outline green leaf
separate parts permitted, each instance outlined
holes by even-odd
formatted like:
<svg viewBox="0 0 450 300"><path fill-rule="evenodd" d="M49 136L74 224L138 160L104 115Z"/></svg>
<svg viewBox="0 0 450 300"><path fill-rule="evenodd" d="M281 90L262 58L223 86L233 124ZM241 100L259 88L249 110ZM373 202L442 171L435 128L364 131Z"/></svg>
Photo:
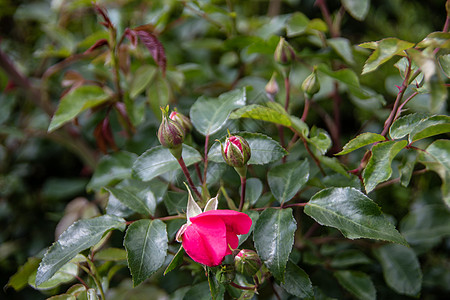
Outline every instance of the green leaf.
<svg viewBox="0 0 450 300"><path fill-rule="evenodd" d="M385 141L385 137L379 134L367 132L359 135L353 139L351 140L345 145L344 146L342 151L336 154L337 155L343 155L351 152L355 150L374 143L376 142Z"/></svg>
<svg viewBox="0 0 450 300"><path fill-rule="evenodd" d="M299 161L290 162L278 165L273 168L269 171L267 175L268 183L272 193L278 201L282 204L292 199L296 194L308 180L309 176L309 165L308 160L304 160L303 162Z"/></svg>
<svg viewBox="0 0 450 300"><path fill-rule="evenodd" d="M402 117L398 119L393 123L389 129L389 134L392 139L400 139L407 135L411 133L418 124L429 117L428 115L420 113L414 113Z"/></svg>
<svg viewBox="0 0 450 300"><path fill-rule="evenodd" d="M363 264L370 264L372 261L362 252L358 250L354 249L348 249L350 250L345 250L337 252L332 258L332 260L330 264L331 267L336 268L345 268L356 265Z"/></svg>
<svg viewBox="0 0 450 300"><path fill-rule="evenodd" d="M304 15L303 13L299 12L294 12L287 22L286 27L286 32L288 37L294 37L302 34L307 30L309 22L310 22L309 18Z"/></svg>
<svg viewBox="0 0 450 300"><path fill-rule="evenodd" d="M127 230L124 240L124 245L127 252L128 265L130 269L133 281L133 286L135 287L141 283L160 268L164 262L167 253L168 245L168 241L166 229L166 225L161 220L155 220L141 219L131 224Z"/></svg>
<svg viewBox="0 0 450 300"><path fill-rule="evenodd" d="M40 259L34 257L30 257L24 265L20 266L17 272L12 276L10 278L6 286L7 287L11 287L16 291L22 290L28 284L28 280L31 274L36 271L39 265L40 261Z"/></svg>
<svg viewBox="0 0 450 300"><path fill-rule="evenodd" d="M329 157L322 155L320 156L318 156L318 160L324 165L328 167L338 173L345 176L345 177L350 178L350 176L345 167L336 157Z"/></svg>
<svg viewBox="0 0 450 300"><path fill-rule="evenodd" d="M181 168L178 162L172 155L168 149L161 146L157 146L148 150L138 157L134 163L132 169L133 175L143 181L149 181L154 178L167 172L181 169ZM200 153L195 149L187 145L183 144L183 148L182 157L187 167L202 160Z"/></svg>
<svg viewBox="0 0 450 300"><path fill-rule="evenodd" d="M95 260L114 261L119 261L126 260L126 252L124 249L118 248L108 248L100 250L96 253L95 254Z"/></svg>
<svg viewBox="0 0 450 300"><path fill-rule="evenodd" d="M164 272L164 276L168 273L176 268L182 264L184 260L183 259L184 254L185 252L183 247L181 245L179 249L180 250L178 250Z"/></svg>
<svg viewBox="0 0 450 300"><path fill-rule="evenodd" d="M171 95L171 88L169 83L166 77L162 77L161 72L157 72L153 79L151 83L147 88L146 95L149 103L154 115L161 121L161 114L160 107L164 107L169 104L169 100Z"/></svg>
<svg viewBox="0 0 450 300"><path fill-rule="evenodd" d="M408 139L410 143L414 142L418 140L437 135L450 132L450 116L440 115L435 115L437 116L432 116L425 119L419 122L410 133Z"/></svg>
<svg viewBox="0 0 450 300"><path fill-rule="evenodd" d="M289 116L284 110L280 111L276 105L278 104L271 102L265 104L268 106L254 104L243 107L235 111L230 115L230 119L246 118L250 118L256 120L260 120L282 125L287 127L291 126L291 121Z"/></svg>
<svg viewBox="0 0 450 300"><path fill-rule="evenodd" d="M447 91L447 87L441 77L439 75L441 74L436 74L431 77L429 83L428 81L429 88L431 91L431 100L429 106L429 111L432 113L437 113L442 111L447 99L448 95Z"/></svg>
<svg viewBox="0 0 450 300"><path fill-rule="evenodd" d="M209 289L209 285L207 281L203 281L203 282L193 285L186 293L183 298L183 300L191 300L193 299L198 300L208 300L212 299L211 294Z"/></svg>
<svg viewBox="0 0 450 300"><path fill-rule="evenodd" d="M418 295L421 289L422 281L422 274L419 262L413 250L410 248L404 246L391 244L393 245L385 245L374 250L374 254L382 266L384 278L387 285L399 293L412 296Z"/></svg>
<svg viewBox="0 0 450 300"><path fill-rule="evenodd" d="M347 64L351 65L355 64L355 62L353 56L351 44L349 40L345 38L336 38L328 39L327 42L333 49Z"/></svg>
<svg viewBox="0 0 450 300"><path fill-rule="evenodd" d="M360 191L353 188L330 188L322 190L314 195L305 207L304 212L313 218L320 224L336 228L340 230L344 236L350 239L364 238L368 238L388 241L397 243L407 245L406 241L382 213L378 205Z"/></svg>
<svg viewBox="0 0 450 300"><path fill-rule="evenodd" d="M100 160L89 183L88 182L87 189L88 191L99 190L103 187L114 183L127 178L131 178L131 168L133 164L137 157L137 155L133 153L123 151L119 151L110 155L103 156Z"/></svg>
<svg viewBox="0 0 450 300"><path fill-rule="evenodd" d="M370 0L342 0L342 4L345 8L348 13L354 18L360 21L364 20L369 10L370 6Z"/></svg>
<svg viewBox="0 0 450 300"><path fill-rule="evenodd" d="M216 278L216 272L214 272L212 268L208 267L206 267L207 271L208 281L212 300L222 300L224 299L224 295L225 289L224 285L220 284Z"/></svg>
<svg viewBox="0 0 450 300"><path fill-rule="evenodd" d="M129 191L125 189L111 187L105 188L109 193L122 203L126 205L126 206L134 211L148 216L153 214L155 209L156 203L155 198L152 192L148 191L146 197L140 197Z"/></svg>
<svg viewBox="0 0 450 300"><path fill-rule="evenodd" d="M439 64L442 70L447 77L450 78L450 54L447 54L440 56L439 59L438 58Z"/></svg>
<svg viewBox="0 0 450 300"><path fill-rule="evenodd" d="M218 98L207 98L203 96L198 99L192 106L190 112L190 117L193 125L197 131L206 136L213 134L220 130L225 124L232 110L244 106L246 102L246 89L240 89L238 90L233 90L229 92L221 94Z"/></svg>
<svg viewBox="0 0 450 300"><path fill-rule="evenodd" d="M324 155L330 147L332 143L330 137L326 131L320 128L313 126L310 133L310 137L306 138L309 144L313 145L319 152L322 155Z"/></svg>
<svg viewBox="0 0 450 300"><path fill-rule="evenodd" d="M312 284L306 272L295 264L289 261L286 267L285 279L285 283L281 284L281 287L287 291L290 294L300 298L313 298L314 294L313 291Z"/></svg>
<svg viewBox="0 0 450 300"><path fill-rule="evenodd" d="M401 233L412 246L421 246L428 243L435 244L440 242L443 237L450 236L450 210L443 205L423 205L412 210L401 220L400 227Z"/></svg>
<svg viewBox="0 0 450 300"><path fill-rule="evenodd" d="M40 290L46 290L54 288L62 284L67 283L75 279L78 274L78 265L74 263L70 262L63 265L48 279L44 282L40 284L36 284L37 280L37 273L35 273L40 271L39 270L32 273L27 282L33 287Z"/></svg>
<svg viewBox="0 0 450 300"><path fill-rule="evenodd" d="M427 147L426 152L421 152L419 158L419 162L425 165L427 169L436 172L440 177L442 181L441 189L442 191L443 199L446 205L450 208L450 189L449 185L450 181L450 140L437 140L431 144Z"/></svg>
<svg viewBox="0 0 450 300"><path fill-rule="evenodd" d="M355 72L350 69L343 69L336 71L332 71L328 66L324 64L320 64L318 67L318 71L319 71L332 78L338 81L343 83L352 88L359 89L360 85L358 77Z"/></svg>
<svg viewBox="0 0 450 300"><path fill-rule="evenodd" d="M254 243L259 256L275 278L282 283L285 283L285 271L290 252L291 252L294 240L294 234L297 228L296 222L292 215L292 208L281 209L267 208L260 216L256 223L253 235Z"/></svg>
<svg viewBox="0 0 450 300"><path fill-rule="evenodd" d="M437 48L450 48L450 33L446 32L432 32L420 42L417 44L417 48L424 48L428 47Z"/></svg>
<svg viewBox="0 0 450 300"><path fill-rule="evenodd" d="M263 184L260 179L256 178L248 178L246 181L246 186L245 201L251 204L255 204L261 195L263 190Z"/></svg>
<svg viewBox="0 0 450 300"><path fill-rule="evenodd" d="M58 108L53 117L48 128L48 132L52 132L73 119L80 113L85 110L94 107L103 103L107 101L110 97L101 87L92 85L85 85L74 89L64 96L60 101Z"/></svg>
<svg viewBox="0 0 450 300"><path fill-rule="evenodd" d="M187 203L187 193L181 193L177 192L169 191L164 199L164 203L169 214L172 215L183 213L186 211Z"/></svg>
<svg viewBox="0 0 450 300"><path fill-rule="evenodd" d="M83 219L76 222L60 235L59 239L49 248L41 262L37 272L36 285L39 286L53 276L59 269L73 258L80 252L97 244L106 232L115 229L122 231L125 229L125 220L121 218L109 215L104 215L102 216L90 219Z"/></svg>
<svg viewBox="0 0 450 300"><path fill-rule="evenodd" d="M292 123L291 126L295 133L296 133L300 136L307 137L309 134L309 129L308 125L299 118L291 115L290 118Z"/></svg>
<svg viewBox="0 0 450 300"><path fill-rule="evenodd" d="M370 277L366 274L362 272L356 271L351 271L345 270L347 271L338 271L334 272L334 276L336 277L338 281L343 287L357 298L361 300L376 300L376 291L373 283Z"/></svg>
<svg viewBox="0 0 450 300"><path fill-rule="evenodd" d="M404 141L389 141L377 144L372 149L372 154L367 165L362 174L364 181L365 188L367 193L371 192L378 184L387 180L391 177L392 171L391 165L392 161L399 152L407 145L407 141L403 140Z"/></svg>
<svg viewBox="0 0 450 300"><path fill-rule="evenodd" d="M288 153L281 146L278 142L267 136L263 134L257 133L241 132L235 133L245 139L246 139L249 144L251 151L251 156L247 164L266 164L280 159ZM218 163L225 163L223 159L220 144L219 142L215 142L211 147L208 154L208 160ZM225 139L225 136L219 140L223 143Z"/></svg>
<svg viewBox="0 0 450 300"><path fill-rule="evenodd" d="M133 78L130 85L130 91L129 89L130 97L133 99L137 96L143 91L144 91L147 86L151 81L153 78L155 74L157 69L155 66L151 65L142 65L134 72L133 73Z"/></svg>
<svg viewBox="0 0 450 300"><path fill-rule="evenodd" d="M375 70L380 66L396 55L403 55L404 57L403 51L407 49L412 48L415 44L394 38L387 38L376 42L376 48L374 52L370 56L367 60L363 68L362 74L366 74ZM372 48L375 42L359 44L360 47L368 48Z"/></svg>
<svg viewBox="0 0 450 300"><path fill-rule="evenodd" d="M246 214L251 218L252 222L251 228L247 234L241 235L238 236L239 240L239 246L244 242L245 242L252 232L253 232L258 219L259 219L259 213L255 211L251 210L250 210L243 212Z"/></svg>

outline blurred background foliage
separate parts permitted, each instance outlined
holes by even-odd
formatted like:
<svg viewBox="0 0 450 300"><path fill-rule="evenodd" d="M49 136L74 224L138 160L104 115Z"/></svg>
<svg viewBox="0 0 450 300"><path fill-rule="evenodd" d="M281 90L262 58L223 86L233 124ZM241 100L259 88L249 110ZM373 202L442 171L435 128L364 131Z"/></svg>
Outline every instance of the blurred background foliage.
<svg viewBox="0 0 450 300"><path fill-rule="evenodd" d="M75 70L86 79L113 86L109 68L104 64L109 58L81 59L59 69L44 82L42 78L50 67L73 55L83 53L99 39L106 38L108 34L100 24L101 19L95 12L90 0L0 0L0 48L35 87L44 85L45 91L27 91L14 85L5 71L0 67L0 258L0 282L3 287L28 257L42 255L41 251L51 244L63 229L76 220L97 215L104 206L105 199L96 192L85 191L95 166L102 155L97 147L94 132L98 122L104 118L106 112L100 111L81 115L75 124L70 124L67 132L47 134L50 117L39 101L47 97L53 111L65 89L64 80L69 80L68 70ZM138 154L157 144L156 131L159 124L159 106L167 103L174 104L187 115L192 104L201 94L215 96L234 87L252 85L248 98L249 103L265 101L263 89L275 68L273 52L278 41L277 35L285 35L285 20L292 12L301 12L310 19L321 18L321 13L314 0L258 1L233 1L237 18L228 17L226 1L178 1L106 0L97 2L107 8L111 20L121 36L125 29L151 23L167 54L167 78L156 78L144 95L136 95L133 122L134 133L129 137L118 112L109 116L117 148ZM443 0L412 1L408 0L372 0L367 18L361 23L345 13L340 33L353 44L393 37L415 43L420 41L431 32L441 30L446 17ZM377 97L363 103L345 94L341 105L342 143L364 131L379 132L397 93L396 86L401 80L392 60L374 72L360 77L360 83L378 93ZM386 213L400 220L407 214L413 219L416 210L425 205L441 205L440 178L434 173L430 172L416 179L412 189L396 185L379 190L374 197ZM449 295L450 270L450 238L422 258L424 272L423 295L430 295L423 299L438 299ZM127 42L125 50L132 54L132 59L123 61L124 89L134 85L136 71L148 74L142 66L156 66L143 46L134 48ZM311 36L301 36L288 40L304 60L326 60L336 56L330 49L322 49ZM301 114L303 102L299 85L308 74L308 69L299 67L292 71L293 85L291 110L294 115ZM144 287L132 292L129 281L117 279L117 297L123 297L127 293L135 293L134 297L159 292L153 287ZM9 299L45 299L45 295L29 287L17 293L10 288L2 292ZM360 49L354 51L353 69L359 74L369 52ZM324 84L317 100L325 111L331 110L332 103L326 99L331 87ZM277 132L255 121L244 124L248 127L275 137ZM322 128L326 127L319 113L312 111L308 122ZM252 36L264 39L258 50L244 47ZM160 102L147 109L146 96L159 94ZM339 1L327 1L331 12L336 12L340 6ZM348 158L351 164L359 162L360 152ZM325 273L313 273L311 279L323 277L322 281L327 282ZM379 299L387 298L390 292L380 289ZM170 291L170 275L161 288ZM84 140L86 144L71 145L71 140ZM422 107L411 104L410 109L420 111ZM426 246L422 251L426 253L431 247ZM400 226L409 222L404 218ZM84 146L92 150L84 152ZM368 270L377 273L381 270Z"/></svg>

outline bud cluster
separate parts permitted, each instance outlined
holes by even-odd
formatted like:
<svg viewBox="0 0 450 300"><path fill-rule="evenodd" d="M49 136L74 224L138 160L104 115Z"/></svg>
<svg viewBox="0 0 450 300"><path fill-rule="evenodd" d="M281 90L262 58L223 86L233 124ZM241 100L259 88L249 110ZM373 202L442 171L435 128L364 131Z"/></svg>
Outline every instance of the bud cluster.
<svg viewBox="0 0 450 300"><path fill-rule="evenodd" d="M182 145L184 141L185 135L192 129L192 125L189 119L185 116L175 111L171 113L169 118L168 112L169 108L167 105L166 108L161 108L162 114L162 121L159 128L157 133L158 139L162 146L169 149L174 156L178 159L181 157Z"/></svg>

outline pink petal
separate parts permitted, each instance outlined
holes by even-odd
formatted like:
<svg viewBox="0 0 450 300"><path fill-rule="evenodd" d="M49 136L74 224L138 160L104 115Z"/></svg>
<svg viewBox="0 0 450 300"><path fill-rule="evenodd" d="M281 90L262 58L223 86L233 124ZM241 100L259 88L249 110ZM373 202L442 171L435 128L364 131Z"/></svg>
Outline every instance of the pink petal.
<svg viewBox="0 0 450 300"><path fill-rule="evenodd" d="M200 214L195 217L190 219L191 221L196 218L209 218L213 217L220 218L225 224L227 228L227 231L231 231L237 234L247 234L251 227L252 221L250 217L244 213L231 210L212 210Z"/></svg>
<svg viewBox="0 0 450 300"><path fill-rule="evenodd" d="M239 245L239 240L236 234L230 231L228 231L226 232L227 246L227 250L225 254L226 255L232 254L231 248L232 250L236 249Z"/></svg>
<svg viewBox="0 0 450 300"><path fill-rule="evenodd" d="M195 261L202 264L210 266L216 266L221 263L227 250L227 240L226 227L223 221L218 218L198 218L198 216L190 219L192 224L187 227L184 233L182 244L187 254Z"/></svg>

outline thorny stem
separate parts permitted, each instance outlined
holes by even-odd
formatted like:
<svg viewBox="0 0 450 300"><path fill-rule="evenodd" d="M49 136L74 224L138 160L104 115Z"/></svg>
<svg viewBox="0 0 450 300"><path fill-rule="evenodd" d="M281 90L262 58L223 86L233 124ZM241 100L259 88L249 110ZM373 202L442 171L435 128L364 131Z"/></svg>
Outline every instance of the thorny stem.
<svg viewBox="0 0 450 300"><path fill-rule="evenodd" d="M318 159L310 149L306 140L303 136L300 136L306 149L308 153L311 157L318 167L320 171L323 176L326 176L326 174L323 169L319 160Z"/></svg>
<svg viewBox="0 0 450 300"><path fill-rule="evenodd" d="M182 157L182 155L178 160L178 162L184 174L187 179L191 189L192 189L199 199L200 200L202 200L202 196L198 191L195 186L192 180L189 172Z"/></svg>
<svg viewBox="0 0 450 300"><path fill-rule="evenodd" d="M420 93L416 92L415 92L409 96L398 108L397 113L396 113L393 121L395 121L400 115L404 106L413 98Z"/></svg>
<svg viewBox="0 0 450 300"><path fill-rule="evenodd" d="M410 75L411 71L411 60L407 55L408 63L408 68L405 77L397 95L393 108L389 116L384 125L383 131L382 131L381 135L386 136L390 126L393 122L399 108L401 100L402 99L408 85Z"/></svg>
<svg viewBox="0 0 450 300"><path fill-rule="evenodd" d="M199 178L200 182L204 183L203 179L199 165L199 163L196 163L194 164L197 176Z"/></svg>
<svg viewBox="0 0 450 300"><path fill-rule="evenodd" d="M87 291L89 288L89 287L83 279L77 275L75 275L75 277L85 288Z"/></svg>
<svg viewBox="0 0 450 300"><path fill-rule="evenodd" d="M240 200L239 211L242 211L244 204L245 200L246 186L246 177L241 177L241 195Z"/></svg>
<svg viewBox="0 0 450 300"><path fill-rule="evenodd" d="M315 5L319 6L319 7L324 18L327 24L330 31L330 35L334 38L339 36L339 34L336 29L334 25L330 14L327 7L326 2L325 0L316 0Z"/></svg>

